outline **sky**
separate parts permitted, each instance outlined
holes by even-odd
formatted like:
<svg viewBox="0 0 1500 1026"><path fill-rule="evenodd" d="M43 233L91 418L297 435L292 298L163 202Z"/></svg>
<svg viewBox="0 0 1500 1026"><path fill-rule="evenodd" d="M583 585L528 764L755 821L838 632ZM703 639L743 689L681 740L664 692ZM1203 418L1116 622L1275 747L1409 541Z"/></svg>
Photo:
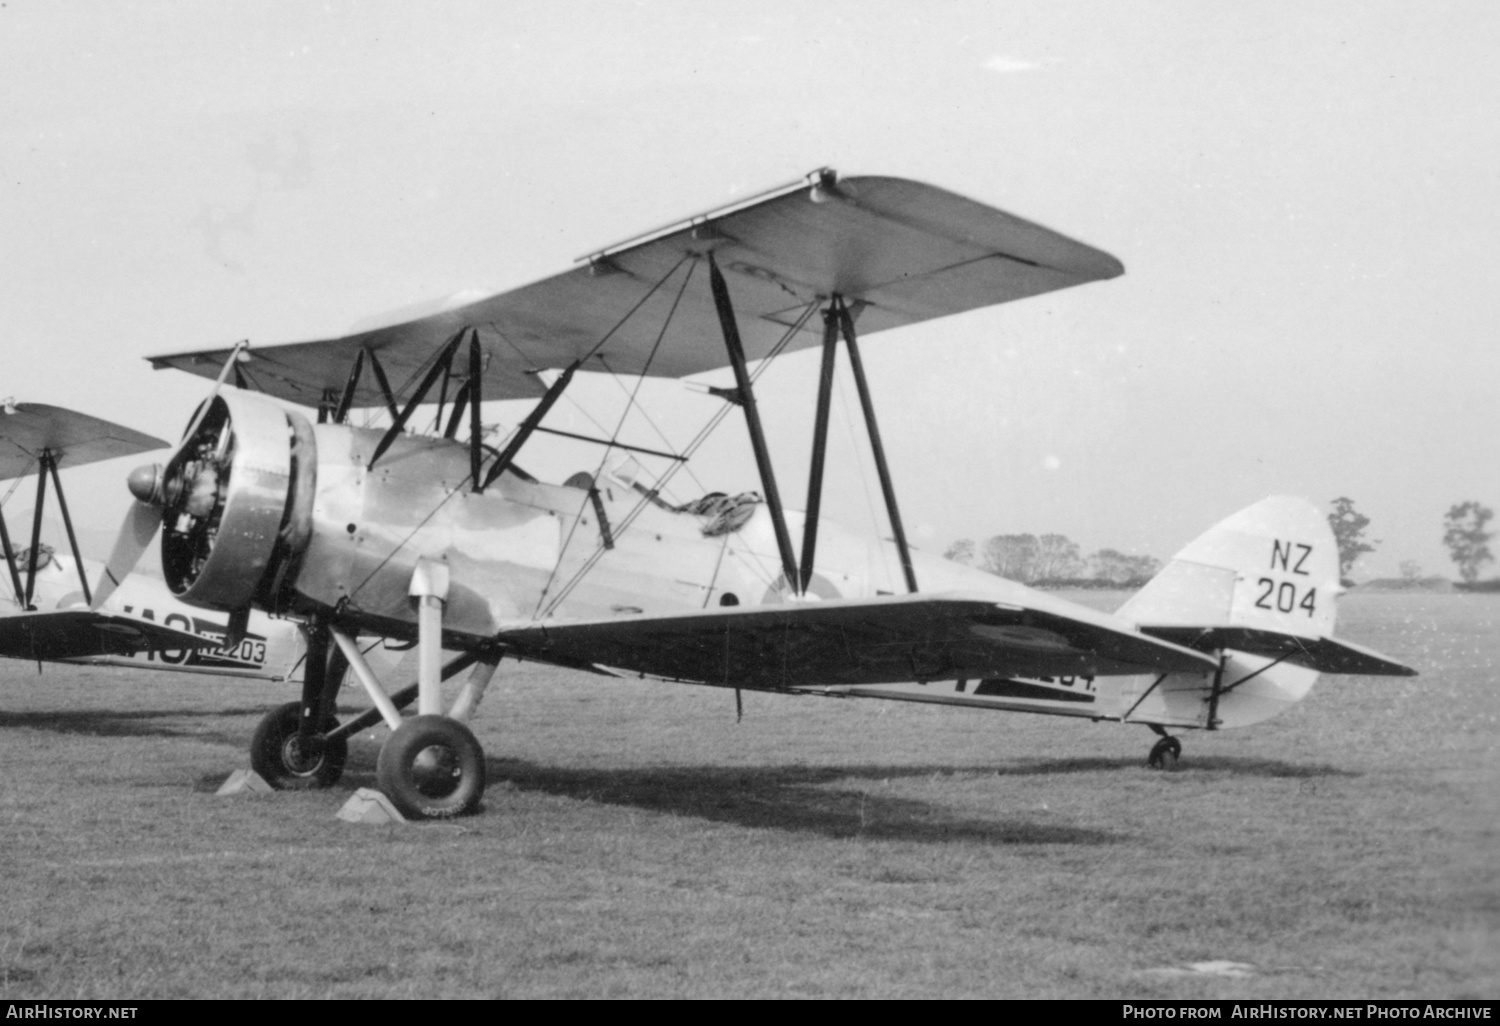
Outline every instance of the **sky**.
<svg viewBox="0 0 1500 1026"><path fill-rule="evenodd" d="M0 13L0 349L5 356L0 396L67 406L175 440L207 383L173 371L151 371L143 356L233 343L269 344L342 334L388 311L466 290L501 291L568 269L585 252L825 167L927 181L1053 228L1119 257L1124 277L876 335L863 348L903 515L915 545L939 553L958 537L1063 532L1088 552L1104 546L1166 558L1209 525L1270 493L1354 499L1378 545L1354 576L1394 576L1402 560L1453 576L1441 538L1444 511L1465 499L1500 508L1500 259L1500 6L1487 3L1025 2L697 3L117 3L2 0ZM812 350L777 361L758 390L783 494L801 505L811 434L818 356ZM826 514L863 533L887 533L848 375L838 391ZM684 444L716 406L687 383L651 381L623 437L643 445ZM92 533L112 532L127 507L127 459L67 473L73 516ZM676 495L759 487L737 416L695 458ZM579 431L621 416L617 382L576 385L548 423ZM547 481L598 466L597 449L537 439L519 461ZM525 404L488 405L485 420L517 422ZM9 521L30 505L29 483L4 505Z"/></svg>

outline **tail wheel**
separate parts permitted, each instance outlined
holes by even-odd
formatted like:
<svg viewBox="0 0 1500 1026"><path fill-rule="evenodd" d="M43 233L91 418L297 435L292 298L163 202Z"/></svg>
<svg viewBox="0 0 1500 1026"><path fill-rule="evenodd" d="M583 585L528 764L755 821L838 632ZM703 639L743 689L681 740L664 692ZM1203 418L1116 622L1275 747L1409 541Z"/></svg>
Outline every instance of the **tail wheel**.
<svg viewBox="0 0 1500 1026"><path fill-rule="evenodd" d="M1148 769L1176 769L1182 748L1180 741L1174 737L1166 736L1157 741L1150 751L1147 762Z"/></svg>
<svg viewBox="0 0 1500 1026"><path fill-rule="evenodd" d="M342 738L329 742L323 742L311 751L305 751L298 738L298 728L302 708L300 702L291 702L273 710L262 719L253 736L250 753L252 769L278 790L321 789L331 787L340 779L347 759L347 740ZM322 724L322 732L330 731L338 725L337 720L330 716Z"/></svg>
<svg viewBox="0 0 1500 1026"><path fill-rule="evenodd" d="M476 811L485 787L485 768L482 748L465 724L444 716L424 715L404 721L382 747L377 761L377 779L381 790L402 813L412 818L449 818Z"/></svg>

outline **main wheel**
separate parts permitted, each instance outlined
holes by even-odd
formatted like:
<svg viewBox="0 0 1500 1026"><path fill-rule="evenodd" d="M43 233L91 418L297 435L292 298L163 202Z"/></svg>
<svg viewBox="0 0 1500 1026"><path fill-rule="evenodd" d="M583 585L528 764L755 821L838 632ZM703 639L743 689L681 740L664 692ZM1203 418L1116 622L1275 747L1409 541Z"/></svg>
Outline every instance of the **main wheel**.
<svg viewBox="0 0 1500 1026"><path fill-rule="evenodd" d="M273 710L260 721L252 740L250 752L252 769L278 790L318 789L330 787L340 779L347 759L347 740L343 739L323 743L312 751L304 751L298 739L298 727L301 715L301 702L290 702ZM323 722L322 729L325 733L337 726L337 720L330 716Z"/></svg>
<svg viewBox="0 0 1500 1026"><path fill-rule="evenodd" d="M1180 741L1174 737L1166 736L1157 741L1151 750L1148 757L1147 766L1153 769L1175 769L1181 754L1182 747Z"/></svg>
<svg viewBox="0 0 1500 1026"><path fill-rule="evenodd" d="M482 748L465 724L444 716L424 715L403 722L382 747L377 762L377 779L381 790L402 813L412 818L447 818L467 814L477 808L485 786L485 768Z"/></svg>

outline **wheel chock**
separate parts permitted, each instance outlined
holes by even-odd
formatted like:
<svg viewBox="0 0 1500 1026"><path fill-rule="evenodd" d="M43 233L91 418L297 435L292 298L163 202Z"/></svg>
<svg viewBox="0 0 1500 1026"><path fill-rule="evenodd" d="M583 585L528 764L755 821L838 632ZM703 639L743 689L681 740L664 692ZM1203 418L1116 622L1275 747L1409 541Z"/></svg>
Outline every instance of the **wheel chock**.
<svg viewBox="0 0 1500 1026"><path fill-rule="evenodd" d="M341 808L336 817L347 822L374 824L407 822L407 818L398 810L382 792L373 789L359 788Z"/></svg>
<svg viewBox="0 0 1500 1026"><path fill-rule="evenodd" d="M219 796L224 796L245 793L271 793L275 790L264 778L252 769L239 769L232 772L215 793Z"/></svg>

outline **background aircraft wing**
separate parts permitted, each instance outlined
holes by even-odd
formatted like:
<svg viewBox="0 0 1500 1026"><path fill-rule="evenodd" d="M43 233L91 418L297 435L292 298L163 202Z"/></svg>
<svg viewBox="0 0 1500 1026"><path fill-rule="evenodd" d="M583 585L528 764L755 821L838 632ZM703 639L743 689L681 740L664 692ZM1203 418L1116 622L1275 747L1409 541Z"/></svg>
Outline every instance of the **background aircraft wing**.
<svg viewBox="0 0 1500 1026"><path fill-rule="evenodd" d="M50 451L61 469L167 447L167 442L120 425L71 410L38 403L15 403L0 410L0 481L25 475L35 469L40 452Z"/></svg>
<svg viewBox="0 0 1500 1026"><path fill-rule="evenodd" d="M207 638L151 622L83 609L25 613L0 618L0 657L34 660L55 660L107 655L133 655L140 652L218 647L223 639Z"/></svg>
<svg viewBox="0 0 1500 1026"><path fill-rule="evenodd" d="M678 378L728 365L706 269L698 258L712 252L726 277L748 360L763 358L815 300L838 293L856 310L861 335L1117 276L1124 268L1114 257L1010 214L926 184L890 177L859 177L838 181L810 176L808 180L593 254L573 270L522 287L391 326L327 340L255 348L240 369L245 385L305 406L342 393L357 352L374 351L396 393L421 373L441 345L464 327L477 328L484 352L483 395L486 400L538 396L544 391L532 371L565 367L592 353L596 357L583 368ZM213 379L232 350L226 348L150 357L154 368L173 367ZM361 376L353 406L385 405L372 374ZM820 344L822 325L812 317L788 344L787 351Z"/></svg>
<svg viewBox="0 0 1500 1026"><path fill-rule="evenodd" d="M1213 671L1216 658L1082 615L1078 618L969 597L920 595L713 610L685 615L636 617L577 623L540 623L502 631L496 638L520 656L590 663L667 678L729 686L777 689L812 685L871 684L1020 675L1029 676Z"/></svg>
<svg viewBox="0 0 1500 1026"><path fill-rule="evenodd" d="M1228 649L1275 658L1285 657L1287 662L1323 672L1346 674L1416 676L1417 671L1364 647L1328 636L1311 638L1275 631L1237 626L1200 627L1196 626L1160 626L1142 625L1141 632L1187 647L1206 650Z"/></svg>

